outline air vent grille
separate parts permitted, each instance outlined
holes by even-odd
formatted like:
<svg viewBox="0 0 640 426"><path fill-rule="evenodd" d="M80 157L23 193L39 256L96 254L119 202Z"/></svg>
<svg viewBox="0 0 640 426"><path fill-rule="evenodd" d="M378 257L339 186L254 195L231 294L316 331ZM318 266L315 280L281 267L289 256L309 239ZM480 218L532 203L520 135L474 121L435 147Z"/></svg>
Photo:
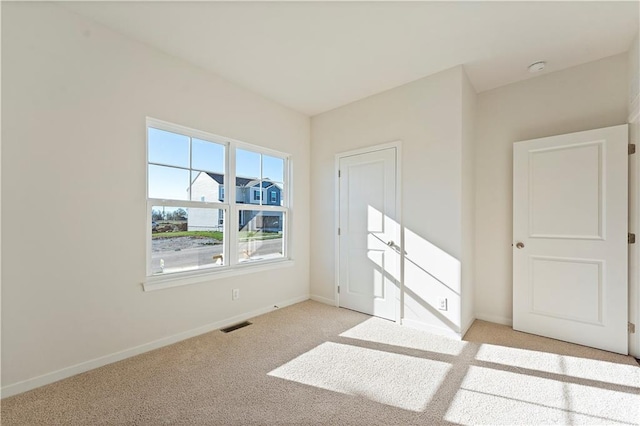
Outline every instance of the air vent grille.
<svg viewBox="0 0 640 426"><path fill-rule="evenodd" d="M246 321L224 328L220 329L223 333L227 333L243 328L252 324L251 322Z"/></svg>

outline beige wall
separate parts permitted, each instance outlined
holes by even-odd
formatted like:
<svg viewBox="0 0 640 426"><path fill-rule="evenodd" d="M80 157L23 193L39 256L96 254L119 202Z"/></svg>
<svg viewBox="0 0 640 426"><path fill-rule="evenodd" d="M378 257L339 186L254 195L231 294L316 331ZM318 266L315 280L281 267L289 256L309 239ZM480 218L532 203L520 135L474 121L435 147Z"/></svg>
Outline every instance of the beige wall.
<svg viewBox="0 0 640 426"><path fill-rule="evenodd" d="M3 251L2 290L2 375L3 397L8 389L21 390L100 364L99 357L130 355L138 346L177 335L201 332L211 325L281 304L309 297L309 118L278 105L190 65L141 45L50 3L2 3L2 241ZM145 277L146 208L145 203L145 120L148 116L292 154L295 200L292 209L294 266L286 268L152 292L142 292L141 284ZM231 288L241 288L241 300L231 302Z"/></svg>
<svg viewBox="0 0 640 426"><path fill-rule="evenodd" d="M517 141L623 124L627 118L627 58L625 53L565 70L538 77L478 94L476 129L476 259L476 276L475 297L476 317L495 322L511 324L512 317L512 144Z"/></svg>
<svg viewBox="0 0 640 426"><path fill-rule="evenodd" d="M463 255L462 232L462 205L469 202L472 192L467 192L467 198L463 201L462 154L463 81L464 75L463 67L457 67L362 100L312 118L312 165L311 170L312 194L311 294L319 300L334 301L334 233L326 230L336 230L333 192L335 183L335 154L392 141L402 141L401 171L402 181L402 218L405 231L405 288L403 321L412 325L457 332L460 328L460 260ZM450 309L446 312L435 309L438 297L448 297ZM470 96L469 83L464 83L466 96ZM473 115L471 111L466 111L467 116Z"/></svg>

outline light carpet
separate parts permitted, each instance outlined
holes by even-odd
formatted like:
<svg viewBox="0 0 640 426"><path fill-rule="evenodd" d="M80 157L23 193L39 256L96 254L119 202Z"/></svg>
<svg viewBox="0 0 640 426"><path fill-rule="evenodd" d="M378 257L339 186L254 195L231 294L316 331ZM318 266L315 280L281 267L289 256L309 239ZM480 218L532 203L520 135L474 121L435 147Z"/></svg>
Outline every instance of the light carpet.
<svg viewBox="0 0 640 426"><path fill-rule="evenodd" d="M633 358L514 331L508 327L477 320L462 341L437 336L351 311L308 301L255 318L252 325L227 334L216 331L110 365L1 401L2 425L92 425L109 424L148 425L174 424L179 425L325 424L335 425L546 424L612 424L631 425L640 423L640 368Z"/></svg>

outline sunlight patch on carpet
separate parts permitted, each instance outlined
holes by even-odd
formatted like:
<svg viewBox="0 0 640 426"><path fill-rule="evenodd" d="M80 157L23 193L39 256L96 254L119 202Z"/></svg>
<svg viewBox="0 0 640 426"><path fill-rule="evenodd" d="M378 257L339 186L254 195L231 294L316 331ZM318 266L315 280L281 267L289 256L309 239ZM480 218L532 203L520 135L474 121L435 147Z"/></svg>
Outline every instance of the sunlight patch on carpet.
<svg viewBox="0 0 640 426"><path fill-rule="evenodd" d="M329 342L320 345L267 374L271 376L349 395L359 396L379 403L413 411L423 411L441 384L451 365L446 363L341 344Z"/></svg>
<svg viewBox="0 0 640 426"><path fill-rule="evenodd" d="M569 376L576 378L601 381L605 384L614 384L637 387L640 392L640 368L636 365L630 365L603 361L529 350L486 344L482 344L476 356L476 360L495 363L503 365Z"/></svg>
<svg viewBox="0 0 640 426"><path fill-rule="evenodd" d="M471 366L445 416L445 420L462 424L529 424L534 419L536 424L636 424L640 416L640 396L637 394L566 382L541 377Z"/></svg>
<svg viewBox="0 0 640 426"><path fill-rule="evenodd" d="M424 331L402 326L390 321L373 317L340 334L341 337L350 338L395 346L445 354L450 355L459 355L467 343L455 340L444 336L440 336Z"/></svg>

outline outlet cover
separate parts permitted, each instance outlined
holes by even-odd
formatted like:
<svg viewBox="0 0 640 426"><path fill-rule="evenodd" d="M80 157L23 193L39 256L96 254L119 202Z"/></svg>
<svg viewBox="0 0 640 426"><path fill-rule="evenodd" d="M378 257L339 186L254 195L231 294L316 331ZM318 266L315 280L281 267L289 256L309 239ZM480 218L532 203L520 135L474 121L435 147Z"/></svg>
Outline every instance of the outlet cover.
<svg viewBox="0 0 640 426"><path fill-rule="evenodd" d="M240 290L238 289L233 289L232 292L232 300L236 300L239 299L240 295Z"/></svg>
<svg viewBox="0 0 640 426"><path fill-rule="evenodd" d="M447 298L442 297L438 299L438 309L440 310L447 311Z"/></svg>

